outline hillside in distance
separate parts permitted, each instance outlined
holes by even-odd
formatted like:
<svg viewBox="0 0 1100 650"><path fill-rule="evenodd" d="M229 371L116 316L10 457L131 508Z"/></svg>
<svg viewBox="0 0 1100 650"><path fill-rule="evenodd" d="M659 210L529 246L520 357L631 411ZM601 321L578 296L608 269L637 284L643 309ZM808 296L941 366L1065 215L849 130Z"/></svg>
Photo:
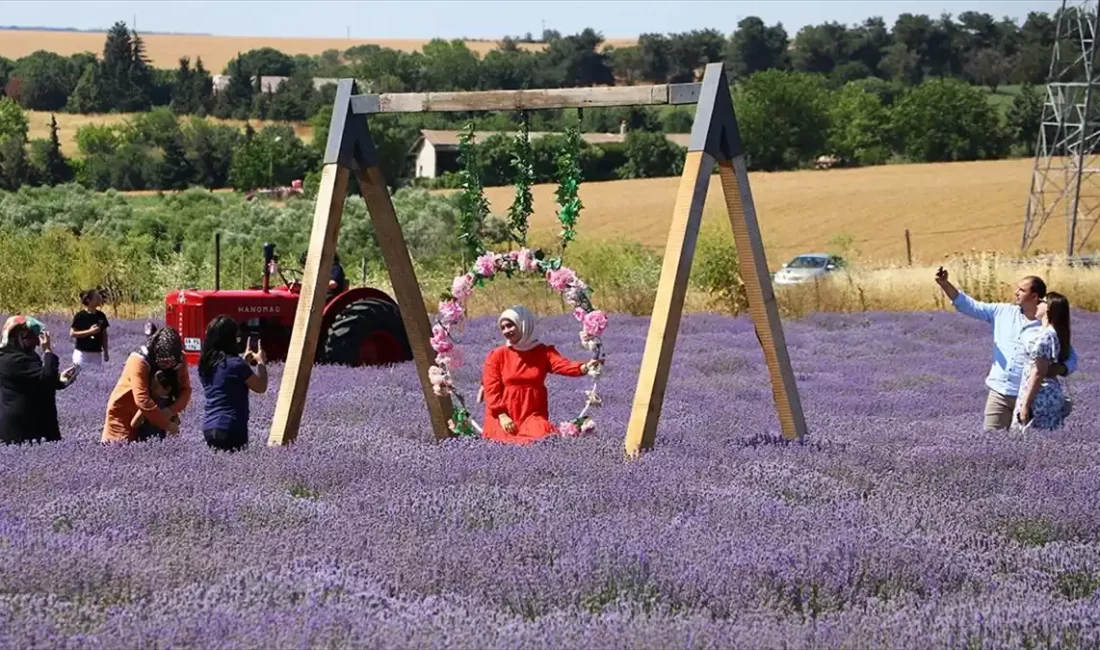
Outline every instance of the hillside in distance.
<svg viewBox="0 0 1100 650"><path fill-rule="evenodd" d="M229 61L239 53L270 46L291 56L299 54L316 55L332 49L343 51L355 46L373 44L388 48L410 52L419 50L432 39L308 38L204 35L194 34L147 34L139 32L146 46L146 53L153 66L159 68L176 68L181 57L188 56L192 61L201 56L207 70L219 74ZM0 29L0 55L14 60L38 50L47 50L66 56L82 52L101 54L106 34L102 32L91 32ZM498 47L499 40L486 40L466 41L467 47L483 56L487 52ZM607 39L605 45L625 46L635 44L637 39ZM545 46L541 43L520 43L521 48L539 50Z"/></svg>

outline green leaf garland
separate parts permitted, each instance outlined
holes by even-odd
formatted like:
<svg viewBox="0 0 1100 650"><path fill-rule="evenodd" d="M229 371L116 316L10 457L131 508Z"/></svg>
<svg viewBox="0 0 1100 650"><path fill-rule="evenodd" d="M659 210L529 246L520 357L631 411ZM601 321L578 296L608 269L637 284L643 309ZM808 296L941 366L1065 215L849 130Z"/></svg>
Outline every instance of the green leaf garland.
<svg viewBox="0 0 1100 650"><path fill-rule="evenodd" d="M459 198L459 240L464 248L463 256L466 265L483 253L485 249L479 235L481 229L489 213L489 204L484 195L480 172L480 162L478 158L478 150L474 142L474 123L469 123L460 134L459 159L461 166L460 177L462 191Z"/></svg>
<svg viewBox="0 0 1100 650"><path fill-rule="evenodd" d="M580 163L581 141L579 130L575 127L569 127L566 131L566 146L556 159L559 184L556 194L557 202L560 207L557 214L558 219L562 226L560 237L562 254L570 241L574 241L576 236L575 226L583 205L578 195L579 188L582 178Z"/></svg>
<svg viewBox="0 0 1100 650"><path fill-rule="evenodd" d="M534 174L532 158L532 151L529 138L529 122L525 114L521 129L515 140L511 164L515 172L515 193L513 202L509 209L509 225L513 241L521 247L526 247L530 216L533 212L533 198L531 188L534 181Z"/></svg>

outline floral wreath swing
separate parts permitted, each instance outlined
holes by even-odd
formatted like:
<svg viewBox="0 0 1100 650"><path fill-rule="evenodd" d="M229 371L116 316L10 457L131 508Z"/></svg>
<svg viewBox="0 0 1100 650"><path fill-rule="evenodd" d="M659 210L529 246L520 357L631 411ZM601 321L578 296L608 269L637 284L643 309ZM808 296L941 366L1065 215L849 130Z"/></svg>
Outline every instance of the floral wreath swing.
<svg viewBox="0 0 1100 650"><path fill-rule="evenodd" d="M559 184L556 196L560 208L556 216L563 227L559 235L562 255L547 259L542 250L531 250L526 243L529 216L533 211L531 188L534 179L528 117L524 112L521 129L513 143L512 166L515 171L515 198L509 209L509 223L512 239L520 245L520 249L503 253L485 251L476 230L490 211L483 193L472 124L467 125L460 138L459 157L462 162L461 179L459 238L466 248L465 258L476 258L469 271L454 278L451 290L442 294L432 331L431 344L437 355L428 373L436 396L452 396L453 416L448 425L456 435L466 437L481 435L482 427L473 417L451 374L462 367L465 360L454 333L464 322L466 301L475 289L502 275L508 278L522 274L543 276L552 290L560 294L581 326L579 336L582 347L592 353L592 360L604 361L602 337L608 323L606 315L593 307L590 288L573 270L563 265L562 256L568 243L575 239L575 226L582 204L577 195L582 173L579 164L580 134L574 127L566 130L566 146L556 159ZM588 413L590 409L601 405L598 387L602 364L587 371L593 381L581 410L577 416L556 426L561 436L572 437L594 433L597 425Z"/></svg>

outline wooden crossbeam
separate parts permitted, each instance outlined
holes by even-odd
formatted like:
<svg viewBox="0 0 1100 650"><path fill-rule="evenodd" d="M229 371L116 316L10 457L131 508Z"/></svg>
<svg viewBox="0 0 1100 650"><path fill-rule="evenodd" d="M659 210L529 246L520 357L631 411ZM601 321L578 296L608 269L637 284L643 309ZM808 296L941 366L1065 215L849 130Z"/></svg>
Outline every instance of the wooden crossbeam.
<svg viewBox="0 0 1100 650"><path fill-rule="evenodd" d="M542 109L693 104L698 100L701 83L640 86L576 88L459 92L395 93L355 95L351 99L352 111L356 114L485 111L516 111Z"/></svg>

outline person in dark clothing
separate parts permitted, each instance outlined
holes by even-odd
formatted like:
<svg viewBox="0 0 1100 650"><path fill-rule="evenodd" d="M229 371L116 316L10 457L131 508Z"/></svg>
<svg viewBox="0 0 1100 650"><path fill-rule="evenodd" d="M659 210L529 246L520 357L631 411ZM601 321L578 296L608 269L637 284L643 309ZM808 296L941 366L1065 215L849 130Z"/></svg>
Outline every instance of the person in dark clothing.
<svg viewBox="0 0 1100 650"><path fill-rule="evenodd" d="M334 252L333 257L333 262L327 291L329 298L339 294L347 290L349 285L338 254ZM299 258L300 265L304 269L307 257L307 252L302 252Z"/></svg>
<svg viewBox="0 0 1100 650"><path fill-rule="evenodd" d="M240 331L235 320L223 315L215 318L208 325L202 347L199 364L199 378L203 387L206 401L202 427L204 437L209 447L229 451L239 450L248 444L249 392L265 393L268 381L265 355L258 341L256 350L245 349L244 359L239 355L241 348Z"/></svg>
<svg viewBox="0 0 1100 650"><path fill-rule="evenodd" d="M83 308L74 316L70 331L70 337L74 339L73 364L81 366L91 365L97 366L110 361L108 333L109 322L105 314L99 309L104 303L100 290L92 289L82 292L81 297Z"/></svg>
<svg viewBox="0 0 1100 650"><path fill-rule="evenodd" d="M52 350L50 335L37 319L14 315L5 322L0 337L0 443L17 444L39 440L56 441L61 439L56 402L56 391L68 387L77 375L76 367L59 373L59 358ZM35 351L40 344L44 350L41 359Z"/></svg>

